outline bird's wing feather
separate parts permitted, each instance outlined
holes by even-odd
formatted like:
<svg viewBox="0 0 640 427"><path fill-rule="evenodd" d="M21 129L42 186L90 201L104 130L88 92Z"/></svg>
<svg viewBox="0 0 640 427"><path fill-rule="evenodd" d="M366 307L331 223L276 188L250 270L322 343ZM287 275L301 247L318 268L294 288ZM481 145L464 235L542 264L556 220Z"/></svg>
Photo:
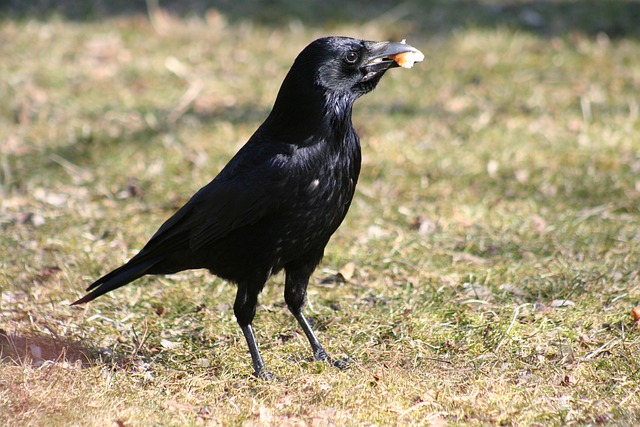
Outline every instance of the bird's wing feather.
<svg viewBox="0 0 640 427"><path fill-rule="evenodd" d="M234 230L246 225L254 223L259 220L278 205L278 199L267 195L272 192L269 188L241 190L241 183L228 183L212 188L212 192L208 194L211 198L196 206L195 223L189 234L189 245L191 250L195 251L225 236Z"/></svg>
<svg viewBox="0 0 640 427"><path fill-rule="evenodd" d="M141 252L153 252L153 248L161 248L163 252L171 252L172 248L188 248L194 251L214 242L236 229L254 223L276 209L280 204L287 179L286 165L290 157L278 149L278 145L263 146L247 144L214 180L200 190L179 210L160 227Z"/></svg>

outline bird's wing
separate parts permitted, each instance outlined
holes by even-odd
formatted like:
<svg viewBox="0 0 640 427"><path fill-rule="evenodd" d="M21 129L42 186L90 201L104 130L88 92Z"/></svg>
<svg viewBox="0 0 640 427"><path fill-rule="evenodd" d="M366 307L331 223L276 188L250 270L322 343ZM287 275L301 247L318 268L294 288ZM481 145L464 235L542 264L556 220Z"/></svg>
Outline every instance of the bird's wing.
<svg viewBox="0 0 640 427"><path fill-rule="evenodd" d="M187 247L195 251L225 236L234 230L246 225L255 223L269 213L275 211L280 204L284 193L285 183L289 179L286 168L290 156L280 151L276 145L264 147L249 144L244 147L238 153L215 179L196 193L191 200L166 221L149 241L145 248L162 247L163 251Z"/></svg>
<svg viewBox="0 0 640 427"><path fill-rule="evenodd" d="M189 245L191 250L195 251L225 236L236 229L256 222L278 206L279 198L273 194L274 190L264 178L260 181L252 182L240 178L229 182L218 183L210 187L202 188L202 201L196 205L195 210L193 227L190 228L189 239Z"/></svg>

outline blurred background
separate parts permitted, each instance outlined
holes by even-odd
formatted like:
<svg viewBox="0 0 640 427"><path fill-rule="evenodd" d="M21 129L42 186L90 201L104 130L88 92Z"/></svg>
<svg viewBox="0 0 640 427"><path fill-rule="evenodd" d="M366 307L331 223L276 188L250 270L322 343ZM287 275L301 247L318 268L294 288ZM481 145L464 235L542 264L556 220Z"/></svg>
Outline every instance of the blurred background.
<svg viewBox="0 0 640 427"><path fill-rule="evenodd" d="M431 0L387 1L383 0L363 1L341 1L337 0L315 1L271 0L266 1L166 0L112 0L85 1L81 0L36 0L32 1L2 0L0 4L0 13L7 18L31 18L44 19L56 16L75 21L86 21L138 14L145 14L151 9L160 7L172 15L184 17L205 16L213 11L221 14L231 23L248 20L265 25L280 25L296 21L308 26L320 27L348 23L361 24L367 21L384 17L391 20L400 20L411 29L431 36L445 34L461 27L489 27L504 26L514 29L530 31L540 35L550 36L573 32L579 32L590 35L602 33L611 38L637 36L640 31L637 24L640 20L640 2L628 0L518 0L514 1L500 0L473 1L469 0ZM407 28L397 29L406 33Z"/></svg>

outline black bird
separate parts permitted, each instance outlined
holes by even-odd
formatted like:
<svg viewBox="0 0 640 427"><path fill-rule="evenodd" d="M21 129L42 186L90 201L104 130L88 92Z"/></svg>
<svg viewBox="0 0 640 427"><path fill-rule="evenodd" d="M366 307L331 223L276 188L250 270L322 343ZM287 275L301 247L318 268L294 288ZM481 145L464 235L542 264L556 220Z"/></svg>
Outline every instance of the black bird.
<svg viewBox="0 0 640 427"><path fill-rule="evenodd" d="M325 246L344 218L352 200L361 165L360 140L352 125L352 108L356 99L374 89L387 69L398 66L401 57L416 55L421 61L422 53L403 42L373 42L344 37L326 37L314 41L300 53L284 80L270 114L249 140L212 181L201 189L158 229L141 251L125 264L97 280L87 288L88 294L72 304L83 304L148 274L169 274L189 269L206 268L212 273L238 285L234 313L248 344L256 376L269 378L273 375L266 369L258 348L252 326L259 294L268 278L282 269L286 272L284 297L289 309L308 338L316 360L327 361L338 367L344 367L344 361L331 359L318 340L303 312L309 278L323 257Z"/></svg>

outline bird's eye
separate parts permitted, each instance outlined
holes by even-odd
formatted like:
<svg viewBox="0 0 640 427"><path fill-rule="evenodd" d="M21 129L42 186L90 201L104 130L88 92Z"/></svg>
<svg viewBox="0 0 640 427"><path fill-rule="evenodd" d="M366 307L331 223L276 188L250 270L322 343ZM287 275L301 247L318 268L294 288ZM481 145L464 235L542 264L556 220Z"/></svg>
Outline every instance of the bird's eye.
<svg viewBox="0 0 640 427"><path fill-rule="evenodd" d="M357 62L359 57L359 56L358 52L354 51L350 51L346 54L345 59L345 61L350 64L353 64Z"/></svg>

